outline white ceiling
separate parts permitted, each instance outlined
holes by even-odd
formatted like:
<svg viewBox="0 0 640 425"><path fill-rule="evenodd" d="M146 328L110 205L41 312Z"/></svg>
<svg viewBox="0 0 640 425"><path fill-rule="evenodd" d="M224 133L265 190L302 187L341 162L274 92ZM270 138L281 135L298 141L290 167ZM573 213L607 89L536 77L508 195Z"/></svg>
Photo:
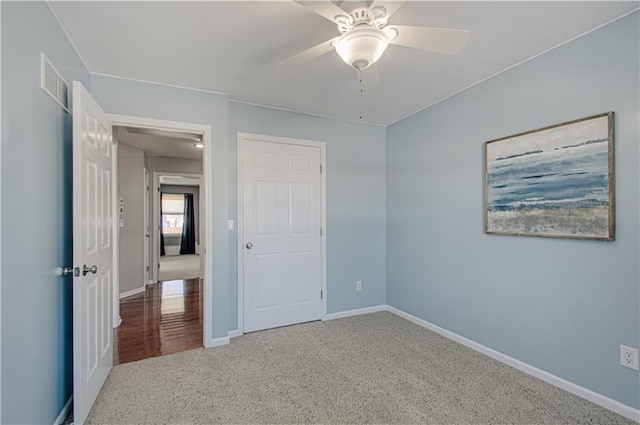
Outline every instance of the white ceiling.
<svg viewBox="0 0 640 425"><path fill-rule="evenodd" d="M118 141L144 150L147 156L156 156L202 160L203 149L193 146L201 141L201 136L197 134L159 130L131 128L120 126L115 126L113 134Z"/></svg>
<svg viewBox="0 0 640 425"><path fill-rule="evenodd" d="M360 95L355 71L343 63L335 52L301 65L276 65L281 61L305 49L338 35L336 25L291 1L127 2L99 2L50 2L51 7L91 72L207 90L226 94L233 100L346 119L366 122L387 125L518 63L586 32L638 7L638 1L534 2L417 2L408 2L389 21L394 24L440 27L471 30L471 38L458 56L448 56L391 45L379 61L380 85Z"/></svg>

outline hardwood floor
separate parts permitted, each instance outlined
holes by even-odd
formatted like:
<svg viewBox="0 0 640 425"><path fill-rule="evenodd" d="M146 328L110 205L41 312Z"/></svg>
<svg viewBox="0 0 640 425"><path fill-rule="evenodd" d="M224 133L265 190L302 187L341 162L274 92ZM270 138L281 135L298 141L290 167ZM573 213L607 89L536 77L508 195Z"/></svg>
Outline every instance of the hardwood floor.
<svg viewBox="0 0 640 425"><path fill-rule="evenodd" d="M197 279L167 281L149 285L143 293L124 298L120 302L121 325L114 330L114 365L188 350L203 346L202 310L202 281Z"/></svg>

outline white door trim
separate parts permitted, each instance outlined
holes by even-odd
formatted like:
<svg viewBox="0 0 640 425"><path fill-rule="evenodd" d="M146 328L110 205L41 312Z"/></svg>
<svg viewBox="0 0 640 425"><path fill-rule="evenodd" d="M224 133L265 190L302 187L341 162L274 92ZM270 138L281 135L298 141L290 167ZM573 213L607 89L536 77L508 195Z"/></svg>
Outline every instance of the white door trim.
<svg viewBox="0 0 640 425"><path fill-rule="evenodd" d="M243 243L244 239L243 230L243 199L242 195L243 175L243 140L249 140L255 142L267 142L320 148L320 163L322 170L320 181L321 187L321 227L322 231L321 240L321 288L323 295L321 301L322 310L321 315L321 320L325 320L327 316L327 254L326 235L327 231L326 216L326 143L324 142L306 140L237 132L237 161L236 165L237 177L237 247L238 279L237 285L238 289L237 302L238 302L237 335L244 335L244 266Z"/></svg>
<svg viewBox="0 0 640 425"><path fill-rule="evenodd" d="M201 252L204 256L203 303L203 342L205 347L213 347L213 339L212 334L213 328L212 317L213 299L212 301L213 287L213 249L206 249L213 246L214 235L213 216L213 157L212 130L210 125L171 121L115 114L107 114L114 125L148 128L163 130L181 131L202 134L203 146L203 176L204 190L204 209L206 213L201 221L201 225L204 229L204 246L201 246ZM119 316L119 302L114 302L114 318ZM114 223L114 232L119 233L119 223Z"/></svg>
<svg viewBox="0 0 640 425"><path fill-rule="evenodd" d="M113 230L112 238L114 246L113 253L112 269L113 273L112 280L113 293L112 310L112 323L113 328L117 328L121 323L119 304L119 248L120 244L119 239L120 230L119 195L119 172L118 174L119 141L113 135L112 166L112 232ZM106 115L111 119L110 113Z"/></svg>
<svg viewBox="0 0 640 425"><path fill-rule="evenodd" d="M143 243L144 249L143 272L143 277L144 287L150 283L150 274L151 270L150 259L150 239L151 226L149 222L150 204L149 196L151 188L150 176L147 168L145 165L143 168L143 209L144 215L143 219L144 227Z"/></svg>

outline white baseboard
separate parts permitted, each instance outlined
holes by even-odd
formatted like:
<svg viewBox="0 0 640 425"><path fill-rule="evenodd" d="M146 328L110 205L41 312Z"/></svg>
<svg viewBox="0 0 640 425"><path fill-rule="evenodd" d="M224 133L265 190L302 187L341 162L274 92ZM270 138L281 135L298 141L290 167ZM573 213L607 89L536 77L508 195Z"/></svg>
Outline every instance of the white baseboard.
<svg viewBox="0 0 640 425"><path fill-rule="evenodd" d="M228 335L227 337L223 337L208 339L205 344L205 348L211 348L226 345L230 343L230 339Z"/></svg>
<svg viewBox="0 0 640 425"><path fill-rule="evenodd" d="M54 425L59 425L63 423L67 416L71 408L73 399L73 394L72 394L66 403L58 416L55 420L53 424Z"/></svg>
<svg viewBox="0 0 640 425"><path fill-rule="evenodd" d="M328 314L326 316L323 320L331 320L353 316L372 313L377 312L384 311L388 310L386 305L379 305L377 306L367 307L358 309L350 310Z"/></svg>
<svg viewBox="0 0 640 425"><path fill-rule="evenodd" d="M499 361L546 382L605 408L633 421L640 423L640 410L631 407L605 396L566 380L497 351L426 321L396 308L390 306L386 306L387 311L397 315L447 338L466 346Z"/></svg>
<svg viewBox="0 0 640 425"><path fill-rule="evenodd" d="M120 292L119 299L120 299L137 294L145 291L146 287L147 286L143 286L143 287L128 291L121 293Z"/></svg>
<svg viewBox="0 0 640 425"><path fill-rule="evenodd" d="M240 336L238 330L228 331L228 337L213 338L209 338L205 341L204 348L210 348L217 347L229 344L230 343L230 339L235 337Z"/></svg>
<svg viewBox="0 0 640 425"><path fill-rule="evenodd" d="M323 320L330 320L365 314L366 314L388 310L386 305L379 305L377 306L368 307L357 309L351 310L328 314L326 316ZM241 336L240 331L236 329L228 332L228 338L223 337L214 339L211 340L211 345L205 345L208 347L213 347L228 344L231 338Z"/></svg>
<svg viewBox="0 0 640 425"><path fill-rule="evenodd" d="M535 367L495 350L424 320L389 305L379 305L329 314L322 320L330 320L383 311L388 311L438 334L479 352L557 387L594 403L633 421L640 423L640 410L624 404L610 398ZM210 339L205 347L214 347L229 344L231 338L240 336L238 330L231 330L228 337Z"/></svg>

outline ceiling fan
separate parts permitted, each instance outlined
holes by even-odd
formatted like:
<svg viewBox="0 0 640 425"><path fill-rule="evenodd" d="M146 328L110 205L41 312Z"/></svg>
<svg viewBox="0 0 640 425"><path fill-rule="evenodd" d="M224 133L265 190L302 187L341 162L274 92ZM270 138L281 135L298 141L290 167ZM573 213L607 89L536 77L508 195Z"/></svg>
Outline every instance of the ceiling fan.
<svg viewBox="0 0 640 425"><path fill-rule="evenodd" d="M358 2L342 1L342 8L328 0L320 1L307 1L293 0L298 4L322 16L336 24L340 35L301 52L285 60L279 64L299 63L314 59L335 50L344 62L358 71L360 88L373 87L379 84L379 76L376 63L390 44L451 55L457 54L469 38L470 32L466 30L412 26L389 25L389 18L407 2L405 1L364 1Z"/></svg>

